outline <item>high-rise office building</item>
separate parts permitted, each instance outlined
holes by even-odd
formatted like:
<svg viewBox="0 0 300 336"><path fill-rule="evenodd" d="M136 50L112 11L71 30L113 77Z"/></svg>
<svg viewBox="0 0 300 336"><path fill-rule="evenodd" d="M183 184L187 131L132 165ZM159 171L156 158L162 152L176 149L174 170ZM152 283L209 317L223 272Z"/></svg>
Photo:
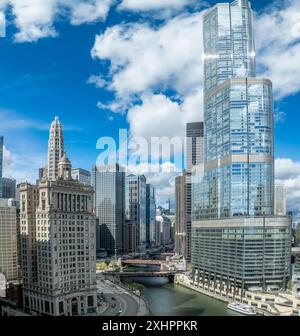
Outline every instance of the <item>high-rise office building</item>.
<svg viewBox="0 0 300 336"><path fill-rule="evenodd" d="M284 217L287 213L287 199L286 190L284 186L282 185L276 185L275 188L274 207L274 214L277 215L284 215Z"/></svg>
<svg viewBox="0 0 300 336"><path fill-rule="evenodd" d="M112 165L96 166L92 168L91 180L95 191L94 196L94 206L96 213L97 221L99 238L98 249L105 249L109 255L115 255L123 251L123 235L125 216L125 174L124 170L120 165L116 164L117 165Z"/></svg>
<svg viewBox="0 0 300 336"><path fill-rule="evenodd" d="M169 245L173 244L175 248L175 223L176 215L174 214L170 214L172 215L166 215L166 216L170 221L170 241Z"/></svg>
<svg viewBox="0 0 300 336"><path fill-rule="evenodd" d="M57 170L52 166L53 171L49 176L41 179L38 186L34 186L27 183L20 184L20 213L22 260L22 274L24 305L25 312L35 315L63 315L67 316L76 315L96 315L96 295L97 291L96 282L96 261L95 216L93 210L93 188L72 179L71 172L71 164L64 153L57 164ZM51 149L49 155L53 156Z"/></svg>
<svg viewBox="0 0 300 336"><path fill-rule="evenodd" d="M186 240L185 244L186 246L186 253L184 256L187 261L191 261L191 235L192 221L193 199L193 190L194 186L192 182L193 177L196 173L197 169L196 168L203 164L204 158L204 126L203 122L194 122L192 123L187 123L186 128L187 146L186 150L187 154L186 168L187 167L186 173L183 174L183 179L185 183L185 203L186 201L185 209L186 213L184 218L185 220L185 236L183 236Z"/></svg>
<svg viewBox="0 0 300 336"><path fill-rule="evenodd" d="M158 208L156 212L156 221L158 222L159 228L159 245L162 246L168 245L173 243L172 230L172 223L170 218L166 215Z"/></svg>
<svg viewBox="0 0 300 336"><path fill-rule="evenodd" d="M295 246L300 247L300 224L299 219L298 221L295 228ZM299 214L298 215L299 217Z"/></svg>
<svg viewBox="0 0 300 336"><path fill-rule="evenodd" d="M299 285L293 288L300 288L300 225L299 220L295 228L295 239L294 246L292 249L292 254L294 257L294 264L292 270L292 280L293 282L298 284ZM299 212L298 214L298 221L299 219Z"/></svg>
<svg viewBox="0 0 300 336"><path fill-rule="evenodd" d="M199 189L194 194L194 215L192 235L192 261L194 280L203 283L220 282L224 281L243 292L245 288L256 286L267 288L271 286L285 287L289 276L290 262L291 222L289 217L274 217L274 154L273 133L274 127L272 85L271 80L255 78L255 54L252 29L252 12L250 4L247 0L237 0L230 3L218 4L207 10L203 17L204 77L204 171L203 182L199 184Z"/></svg>
<svg viewBox="0 0 300 336"><path fill-rule="evenodd" d="M125 220L124 228L123 233L123 249L125 253L136 253L137 251L137 241L136 243L137 232L136 227L137 227L135 222L131 222L130 220Z"/></svg>
<svg viewBox="0 0 300 336"><path fill-rule="evenodd" d="M58 176L58 166L59 160L63 157L64 153L64 143L63 132L61 122L60 122L58 117L55 117L55 118L51 125L50 130L48 146L48 156L47 175L49 180L55 180Z"/></svg>
<svg viewBox="0 0 300 336"><path fill-rule="evenodd" d="M184 256L186 259L188 254L187 247L187 223L186 216L187 218L186 199L187 195L186 188L186 172L183 172L182 176L176 177L175 182L175 193L176 207L175 230L175 252L176 254Z"/></svg>
<svg viewBox="0 0 300 336"><path fill-rule="evenodd" d="M147 184L146 187L146 239L148 247L155 246L155 231L156 211L155 188L151 185L151 184Z"/></svg>
<svg viewBox="0 0 300 336"><path fill-rule="evenodd" d="M91 173L88 171L81 168L74 168L76 169L72 169L72 175L73 179L78 181L86 185L91 185Z"/></svg>
<svg viewBox="0 0 300 336"><path fill-rule="evenodd" d="M203 162L204 156L204 150L203 146L204 136L204 126L203 122L194 122L186 124L186 136L187 140L186 147L186 168L187 172L191 173L193 167L198 165Z"/></svg>
<svg viewBox="0 0 300 336"><path fill-rule="evenodd" d="M3 177L2 180L2 197L6 199L15 198L16 198L16 181L15 179L7 178Z"/></svg>
<svg viewBox="0 0 300 336"><path fill-rule="evenodd" d="M39 168L39 175L38 173L39 179L41 179L46 176L47 172L47 170L44 166L43 168Z"/></svg>
<svg viewBox="0 0 300 336"><path fill-rule="evenodd" d="M34 284L37 284L37 249L36 226L36 210L38 206L39 198L39 193L37 185L32 185L28 183L20 184L20 193L22 192L23 196L20 195L20 225L21 245L22 249L21 253L22 275L22 280L25 292L27 286L29 290Z"/></svg>
<svg viewBox="0 0 300 336"><path fill-rule="evenodd" d="M131 225L135 225L136 233L136 238L137 250L141 251L145 249L146 245L146 177L143 175L138 175L130 174L126 176L125 195L125 205L126 221L131 223Z"/></svg>
<svg viewBox="0 0 300 336"><path fill-rule="evenodd" d="M195 173L195 168L202 164L203 164L204 154L203 143L204 145L204 131L203 122L194 122L192 123L187 123L186 128L186 169L180 177L175 180L175 195L176 209L175 232L175 252L185 257L186 261L191 261L191 238L192 216L192 205L193 187L192 178Z"/></svg>
<svg viewBox="0 0 300 336"><path fill-rule="evenodd" d="M17 211L16 207L12 202L13 200L4 199L0 199L0 273L3 273L5 275L6 281L18 280L18 262L17 239Z"/></svg>
<svg viewBox="0 0 300 336"><path fill-rule="evenodd" d="M4 140L3 136L0 136L0 198L2 198L2 182L3 166L3 154Z"/></svg>

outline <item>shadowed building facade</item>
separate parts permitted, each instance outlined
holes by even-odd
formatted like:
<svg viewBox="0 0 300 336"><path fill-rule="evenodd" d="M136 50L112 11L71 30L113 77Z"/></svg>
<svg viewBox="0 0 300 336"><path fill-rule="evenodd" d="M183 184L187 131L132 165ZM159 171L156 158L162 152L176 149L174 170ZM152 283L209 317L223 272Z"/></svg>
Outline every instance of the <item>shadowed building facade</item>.
<svg viewBox="0 0 300 336"><path fill-rule="evenodd" d="M203 122L186 123L186 169L183 174L175 179L175 196L176 208L175 231L175 253L183 256L187 261L191 261L191 241L192 219L193 197L193 177L195 168L204 163L203 162L204 156L204 151L203 147L204 143L204 126Z"/></svg>
<svg viewBox="0 0 300 336"><path fill-rule="evenodd" d="M147 229L146 220L146 177L143 175L138 175L130 174L126 176L125 189L125 218L127 223L130 223L129 227L131 228L129 232L132 232L133 228L135 228L136 236L136 251L144 251L146 247L146 227Z"/></svg>
<svg viewBox="0 0 300 336"><path fill-rule="evenodd" d="M187 218L186 201L187 194L186 189L186 172L183 172L182 176L177 176L175 180L175 196L176 204L175 227L175 253L184 256L186 259L188 254L187 247L187 227L186 222L187 224L186 216Z"/></svg>
<svg viewBox="0 0 300 336"><path fill-rule="evenodd" d="M3 177L2 180L2 197L6 199L15 198L16 198L16 180L11 178L7 178Z"/></svg>
<svg viewBox="0 0 300 336"><path fill-rule="evenodd" d="M156 230L156 207L155 192L155 188L150 184L146 184L146 237L147 245L148 247L155 246L156 236L155 238Z"/></svg>
<svg viewBox="0 0 300 336"><path fill-rule="evenodd" d="M125 215L125 174L124 170L119 164L114 165L98 166L92 168L92 185L95 191L94 196L94 206L99 227L98 233L99 249L105 249L109 255L117 254L123 252L123 235Z"/></svg>
<svg viewBox="0 0 300 336"><path fill-rule="evenodd" d="M14 204L13 200L4 199L0 199L0 273L4 274L7 280L5 281L18 280L18 261L17 238L17 209Z"/></svg>

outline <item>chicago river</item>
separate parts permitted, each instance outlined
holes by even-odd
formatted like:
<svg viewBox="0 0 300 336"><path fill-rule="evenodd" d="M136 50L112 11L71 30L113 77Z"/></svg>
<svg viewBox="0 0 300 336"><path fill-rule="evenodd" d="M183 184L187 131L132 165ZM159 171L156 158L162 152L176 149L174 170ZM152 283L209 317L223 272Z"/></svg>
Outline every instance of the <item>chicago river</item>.
<svg viewBox="0 0 300 336"><path fill-rule="evenodd" d="M144 296L150 313L155 316L226 316L239 315L227 309L227 304L207 296L185 287L173 283L169 283L163 278L142 279L136 279L145 286Z"/></svg>

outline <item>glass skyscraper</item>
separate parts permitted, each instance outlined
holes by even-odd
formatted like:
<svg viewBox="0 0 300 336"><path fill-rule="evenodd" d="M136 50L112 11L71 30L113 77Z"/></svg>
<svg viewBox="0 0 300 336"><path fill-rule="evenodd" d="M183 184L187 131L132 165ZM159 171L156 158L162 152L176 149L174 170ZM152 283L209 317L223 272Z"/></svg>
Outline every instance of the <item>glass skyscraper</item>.
<svg viewBox="0 0 300 336"><path fill-rule="evenodd" d="M114 255L123 251L123 233L125 210L125 173L123 168L117 164L115 165L98 166L92 168L91 181L94 188L94 206L96 213L97 222L99 226L97 232L100 249L105 249L109 255Z"/></svg>
<svg viewBox="0 0 300 336"><path fill-rule="evenodd" d="M14 179L2 177L2 197L6 199L16 198L16 180Z"/></svg>
<svg viewBox="0 0 300 336"><path fill-rule="evenodd" d="M274 130L272 84L270 80L256 78L252 12L250 3L246 0L237 0L230 3L218 4L207 10L203 17L204 103L204 165L202 181L194 186L193 197L192 260L194 273L198 273L198 277L210 280L213 275L214 280L226 278L242 288L252 285L263 286L276 283L283 287L289 273L290 231L290 220L285 217L271 218L274 214Z"/></svg>
<svg viewBox="0 0 300 336"><path fill-rule="evenodd" d="M273 107L272 84L268 79L259 79L255 77L255 55L252 28L252 13L249 2L245 0L240 0L227 4L219 4L206 12L203 19L204 55L204 106L205 140L205 169L202 199L199 194L199 215L203 218L221 218L244 215L254 216L269 215L273 214L274 174L273 117Z"/></svg>
<svg viewBox="0 0 300 336"><path fill-rule="evenodd" d="M81 182L86 185L91 185L91 174L90 172L85 170L81 168L74 168L76 169L72 169L72 175L73 179L77 180L77 181Z"/></svg>

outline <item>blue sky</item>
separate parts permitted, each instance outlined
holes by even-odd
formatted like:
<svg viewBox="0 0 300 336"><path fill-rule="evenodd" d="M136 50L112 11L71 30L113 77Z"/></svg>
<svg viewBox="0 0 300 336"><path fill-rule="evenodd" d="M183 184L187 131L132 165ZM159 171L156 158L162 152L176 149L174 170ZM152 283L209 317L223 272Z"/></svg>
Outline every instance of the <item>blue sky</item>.
<svg viewBox="0 0 300 336"><path fill-rule="evenodd" d="M138 0L0 0L0 9L7 17L7 36L0 39L0 134L5 136L5 174L21 180L34 180L37 175L36 170L45 163L47 150L48 128L54 116L58 115L63 123L66 149L74 166L89 169L96 161L99 152L96 148L97 138L104 136L117 137L119 128L128 128L132 135L145 137L184 134L184 122L202 120L202 108L201 11L218 1L184 0ZM271 1L252 0L252 6L255 12L255 21L258 69L259 75L269 77L274 83L276 126L275 133L276 179L287 186L290 206L296 208L300 199L300 155L299 149L300 63L300 6L298 0ZM174 177L169 174L160 174L155 176L149 176L149 180L158 186L158 196L161 202L173 195Z"/></svg>

